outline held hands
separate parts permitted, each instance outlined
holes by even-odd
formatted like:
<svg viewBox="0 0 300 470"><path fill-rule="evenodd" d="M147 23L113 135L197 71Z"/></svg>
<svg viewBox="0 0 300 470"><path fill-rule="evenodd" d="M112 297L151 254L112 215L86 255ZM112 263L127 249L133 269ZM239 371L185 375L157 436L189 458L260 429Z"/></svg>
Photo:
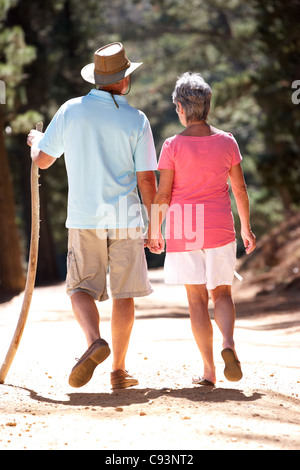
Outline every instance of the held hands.
<svg viewBox="0 0 300 470"><path fill-rule="evenodd" d="M148 248L151 252L156 254L160 254L164 251L165 247L165 243L160 230L158 235L154 237L153 235L151 238L151 228L149 225L148 232L148 236L144 241L144 246Z"/></svg>
<svg viewBox="0 0 300 470"><path fill-rule="evenodd" d="M157 239L149 239L145 240L145 245L150 251L151 252L156 254L160 254L164 251L165 245L164 240L161 238Z"/></svg>

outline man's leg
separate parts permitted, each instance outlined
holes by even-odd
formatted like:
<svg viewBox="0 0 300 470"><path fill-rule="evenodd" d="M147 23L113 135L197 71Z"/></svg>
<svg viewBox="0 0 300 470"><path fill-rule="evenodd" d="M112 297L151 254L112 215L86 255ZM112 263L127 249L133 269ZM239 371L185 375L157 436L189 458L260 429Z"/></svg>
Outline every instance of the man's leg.
<svg viewBox="0 0 300 470"><path fill-rule="evenodd" d="M99 314L94 299L88 294L82 291L76 291L71 297L72 305L75 316L86 337L88 345L88 349L73 368L69 377L69 384L73 387L81 387L87 384L93 376L94 371L98 364L102 363L110 354L110 349L105 340L100 339L99 322Z"/></svg>
<svg viewBox="0 0 300 470"><path fill-rule="evenodd" d="M147 267L144 250L144 242L141 236L141 231L136 229L126 229L122 230L117 230L115 234L109 234L109 254L110 276L110 285L113 302L113 307L111 323L112 337L113 360L111 378L111 384L113 389L130 387L138 384L138 380L133 378L126 372L125 365L125 361L134 321L134 302L133 297L146 296L152 292L147 273Z"/></svg>
<svg viewBox="0 0 300 470"><path fill-rule="evenodd" d="M131 376L125 369L125 361L128 348L134 320L134 302L133 298L127 298L123 299L113 299L113 307L111 324L112 334L113 360L111 378L111 385L113 389L125 388L138 385L138 380Z"/></svg>
<svg viewBox="0 0 300 470"><path fill-rule="evenodd" d="M81 291L76 291L71 297L71 301L74 314L86 337L88 347L100 338L100 334L99 325L100 319L98 310L96 304L94 300L88 293Z"/></svg>
<svg viewBox="0 0 300 470"><path fill-rule="evenodd" d="M144 242L142 238L140 229L133 229L121 229L109 234L109 255L110 277L110 287L113 300L113 307L111 323L112 337L113 361L113 371L121 370L125 370L125 359L128 348L134 321L134 316L135 310L133 297L149 295L152 291L148 278L147 267L144 250Z"/></svg>
<svg viewBox="0 0 300 470"><path fill-rule="evenodd" d="M120 370L125 370L125 360L129 344L131 334L134 322L134 301L132 297L127 299L113 299L113 306L111 324L112 338L113 360L112 369L113 371Z"/></svg>
<svg viewBox="0 0 300 470"><path fill-rule="evenodd" d="M101 339L100 334L99 325L100 319L98 310L93 296L87 292L91 292L97 298L103 300L107 299L106 284L107 256L107 243L105 237L100 238L99 233L95 230L84 230L70 229L69 233L67 291L70 297L74 314L85 335L87 341L88 349L81 357L73 368L69 377L69 384L74 387L80 387L86 384L92 377L94 371L98 364L102 363L110 354L110 350L109 346L105 340Z"/></svg>
<svg viewBox="0 0 300 470"><path fill-rule="evenodd" d="M100 338L99 325L99 313L94 299L103 300L108 299L106 288L106 281L108 261L106 231L87 229L83 230L75 229L69 229L68 257L67 292L70 296L74 314L86 337L87 342L89 347L95 341Z"/></svg>

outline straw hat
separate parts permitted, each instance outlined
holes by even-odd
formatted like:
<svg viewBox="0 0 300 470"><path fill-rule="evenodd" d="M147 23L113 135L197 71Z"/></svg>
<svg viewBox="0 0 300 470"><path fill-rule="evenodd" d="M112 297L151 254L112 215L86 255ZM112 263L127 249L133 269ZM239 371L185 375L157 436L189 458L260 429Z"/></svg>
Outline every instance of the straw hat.
<svg viewBox="0 0 300 470"><path fill-rule="evenodd" d="M143 64L141 63L132 63L127 57L123 45L116 41L115 43L109 44L97 50L94 54L94 63L87 64L81 71L81 75L87 82L104 86L113 84L121 80L129 75L140 66Z"/></svg>

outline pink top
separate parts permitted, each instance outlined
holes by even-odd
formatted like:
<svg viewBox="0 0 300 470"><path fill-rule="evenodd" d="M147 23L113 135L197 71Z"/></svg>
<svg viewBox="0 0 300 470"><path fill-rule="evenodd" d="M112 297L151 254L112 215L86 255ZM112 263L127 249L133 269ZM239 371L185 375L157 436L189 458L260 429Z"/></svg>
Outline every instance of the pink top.
<svg viewBox="0 0 300 470"><path fill-rule="evenodd" d="M158 170L171 169L175 171L170 206L167 216L166 225L166 236L167 252L173 252L191 251L222 246L235 240L235 231L228 186L228 173L232 166L240 163L242 159L237 142L232 134L221 131L219 133L211 136L200 137L176 135L168 139L164 142L159 161Z"/></svg>

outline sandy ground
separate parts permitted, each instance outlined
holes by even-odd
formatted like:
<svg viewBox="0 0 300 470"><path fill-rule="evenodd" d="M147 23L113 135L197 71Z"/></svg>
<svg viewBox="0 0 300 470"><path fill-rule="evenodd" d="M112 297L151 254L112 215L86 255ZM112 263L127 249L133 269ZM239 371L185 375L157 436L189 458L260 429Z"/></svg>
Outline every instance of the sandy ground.
<svg viewBox="0 0 300 470"><path fill-rule="evenodd" d="M136 318L127 361L128 369L141 381L137 388L112 392L109 385L111 362L111 356L97 368L92 381L81 389L72 389L68 384L68 375L76 360L86 349L85 339L73 317L64 284L35 289L31 311L20 347L4 384L0 386L0 450L30 449L41 450L93 449L110 451L133 450L171 451L186 450L285 450L300 449L300 297L281 297L277 295L253 298L253 292L243 289L243 284L236 280L235 286L237 306L236 339L238 354L243 365L244 377L239 383L228 383L223 375L220 334L215 325L215 355L218 381L215 390L192 385L191 376L201 372L201 360L192 336L184 287L163 285L163 270L152 270L150 274L154 291L151 296L136 300ZM4 360L19 314L23 298L22 294L8 302L0 304L0 363ZM111 301L101 304L101 334L110 343L110 315Z"/></svg>

